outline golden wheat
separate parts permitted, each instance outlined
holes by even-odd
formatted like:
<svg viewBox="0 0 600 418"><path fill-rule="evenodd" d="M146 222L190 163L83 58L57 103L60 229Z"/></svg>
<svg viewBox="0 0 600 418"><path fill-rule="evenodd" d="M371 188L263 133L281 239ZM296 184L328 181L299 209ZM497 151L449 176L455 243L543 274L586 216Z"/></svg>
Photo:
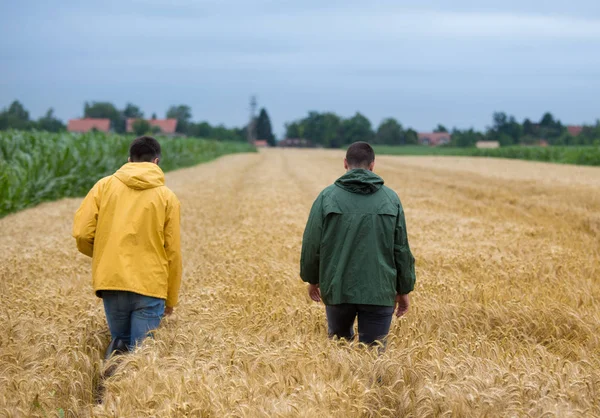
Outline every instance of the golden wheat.
<svg viewBox="0 0 600 418"><path fill-rule="evenodd" d="M200 166L168 174L168 183L182 200L184 275L180 306L150 341L132 355L124 356L106 385L103 404L93 402L101 368L101 355L109 339L101 302L91 292L90 261L77 253L69 232L78 198L45 204L0 220L0 416L95 416L104 417L171 416L241 417L410 416L600 416L600 242L600 169L512 161L457 158L378 157L376 171L400 194L406 211L410 239L417 261L418 278L409 315L393 323L388 350L382 353L326 339L324 307L311 303L297 274L301 237L309 208L319 191L342 174L341 153L324 151L270 150L254 155L234 155Z"/></svg>

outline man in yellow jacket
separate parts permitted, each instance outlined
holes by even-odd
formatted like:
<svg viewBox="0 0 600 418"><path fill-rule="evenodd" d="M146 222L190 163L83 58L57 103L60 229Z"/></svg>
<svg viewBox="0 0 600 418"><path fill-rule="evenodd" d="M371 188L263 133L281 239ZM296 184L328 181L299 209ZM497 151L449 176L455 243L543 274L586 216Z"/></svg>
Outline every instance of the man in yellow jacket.
<svg viewBox="0 0 600 418"><path fill-rule="evenodd" d="M180 204L174 193L165 186L164 174L158 165L161 155L160 144L152 137L143 136L136 139L131 144L129 161L114 174L98 181L85 198L75 215L73 234L80 252L92 258L93 289L103 300L107 320L113 341L109 347L107 355L117 348L130 349L144 339L149 332L157 328L163 315L170 315L177 303L182 271L182 263L180 249Z"/></svg>

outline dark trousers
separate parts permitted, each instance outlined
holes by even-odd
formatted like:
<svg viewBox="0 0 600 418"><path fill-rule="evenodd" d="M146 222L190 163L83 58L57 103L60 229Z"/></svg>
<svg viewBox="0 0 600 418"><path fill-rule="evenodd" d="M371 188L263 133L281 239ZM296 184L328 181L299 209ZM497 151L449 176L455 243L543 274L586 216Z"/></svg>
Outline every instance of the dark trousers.
<svg viewBox="0 0 600 418"><path fill-rule="evenodd" d="M354 338L354 332L353 328L355 319L358 315L358 327L359 341L369 345L374 345L378 341L385 342L385 338L389 332L394 311L394 307L356 304L341 304L339 305L330 305L326 306L326 312L330 337L344 338L350 340Z"/></svg>

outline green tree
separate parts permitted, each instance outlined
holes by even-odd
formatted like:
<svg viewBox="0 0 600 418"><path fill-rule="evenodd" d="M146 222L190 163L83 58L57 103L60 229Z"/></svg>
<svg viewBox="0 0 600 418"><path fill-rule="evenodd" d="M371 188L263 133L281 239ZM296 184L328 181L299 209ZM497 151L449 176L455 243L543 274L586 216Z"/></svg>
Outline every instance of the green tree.
<svg viewBox="0 0 600 418"><path fill-rule="evenodd" d="M110 119L113 130L119 133L125 132L125 120L122 114L112 103L106 102L94 102L90 103L86 102L84 105L84 117L89 118L103 118Z"/></svg>
<svg viewBox="0 0 600 418"><path fill-rule="evenodd" d="M157 118L157 117L156 113L152 113L151 119L154 120L158 119Z"/></svg>
<svg viewBox="0 0 600 418"><path fill-rule="evenodd" d="M266 140L270 146L275 146L275 137L272 132L271 122L267 112L265 108L262 108L256 121L256 138L260 140Z"/></svg>
<svg viewBox="0 0 600 418"><path fill-rule="evenodd" d="M542 127L551 128L555 126L556 125L556 121L555 121L553 116L550 112L546 112L542 117L540 121L540 126Z"/></svg>
<svg viewBox="0 0 600 418"><path fill-rule="evenodd" d="M415 130L411 129L409 129L405 131L404 136L404 143L407 145L418 145L418 134Z"/></svg>
<svg viewBox="0 0 600 418"><path fill-rule="evenodd" d="M501 146L507 146L514 145L515 143L513 140L513 138L506 134L502 133L497 137L497 139Z"/></svg>
<svg viewBox="0 0 600 418"><path fill-rule="evenodd" d="M434 129L434 132L439 133L447 133L449 132L445 126L441 124L437 124L439 125Z"/></svg>
<svg viewBox="0 0 600 418"><path fill-rule="evenodd" d="M379 144L392 145L400 145L404 144L404 138L402 126L393 118L387 118L381 122L377 130L375 137L375 143Z"/></svg>
<svg viewBox="0 0 600 418"><path fill-rule="evenodd" d="M127 103L122 113L125 118L129 118L140 119L144 117L143 113L139 107L133 104L129 103Z"/></svg>
<svg viewBox="0 0 600 418"><path fill-rule="evenodd" d="M542 118L539 123L540 129L539 135L548 140L551 144L555 144L557 141L566 130L563 126L560 120L555 120L553 115L549 111L542 116Z"/></svg>
<svg viewBox="0 0 600 418"><path fill-rule="evenodd" d="M25 122L29 121L29 113L20 102L16 100L12 102L7 111L8 115L15 118L15 119L20 120Z"/></svg>
<svg viewBox="0 0 600 418"><path fill-rule="evenodd" d="M186 105L179 105L177 106L172 106L167 110L166 117L168 118L177 119L177 126L176 131L182 133L187 133L192 116L190 107Z"/></svg>
<svg viewBox="0 0 600 418"><path fill-rule="evenodd" d="M374 135L371 124L368 118L358 112L353 117L343 120L341 126L341 134L344 144L351 144L358 141L371 142L373 141Z"/></svg>
<svg viewBox="0 0 600 418"><path fill-rule="evenodd" d="M310 111L308 116L300 121L302 136L316 144L319 144L325 147L332 148L337 148L341 146L342 142L340 138L341 119L336 114L329 112L325 113L321 113L314 111Z"/></svg>
<svg viewBox="0 0 600 418"><path fill-rule="evenodd" d="M537 127L532 123L530 119L526 118L523 123L523 133L524 135L533 137L537 136Z"/></svg>
<svg viewBox="0 0 600 418"><path fill-rule="evenodd" d="M38 119L36 126L38 129L50 132L59 132L65 130L65 126L63 122L54 116L54 111L51 107L46 113L44 117Z"/></svg>
<svg viewBox="0 0 600 418"><path fill-rule="evenodd" d="M285 124L286 130L286 138L302 138L303 134L302 131L302 127L300 123L298 122L291 122L293 123L289 123Z"/></svg>
<svg viewBox="0 0 600 418"><path fill-rule="evenodd" d="M246 141L246 136L244 130L236 129L237 128L229 129L223 125L219 125L211 128L211 137L214 139L228 141Z"/></svg>
<svg viewBox="0 0 600 418"><path fill-rule="evenodd" d="M523 128L516 120L513 116L507 116L507 114L503 112L494 112L493 117L493 126L488 130L487 139L500 141L502 146L518 144L523 134Z"/></svg>
<svg viewBox="0 0 600 418"><path fill-rule="evenodd" d="M204 121L199 123L191 123L188 131L190 136L201 138L212 138L212 127L208 122Z"/></svg>
<svg viewBox="0 0 600 418"><path fill-rule="evenodd" d="M457 147L474 147L478 141L484 140L484 135L476 131L472 128L468 130L459 130L455 128L452 132L452 136L451 145Z"/></svg>
<svg viewBox="0 0 600 418"><path fill-rule="evenodd" d="M582 131L578 138L581 138L585 144L590 145L597 145L597 142L600 141L600 120L597 120L595 125L588 125L584 126Z"/></svg>
<svg viewBox="0 0 600 418"><path fill-rule="evenodd" d="M0 114L0 130L11 129L18 129L23 130L30 129L32 125L29 119L29 113L20 102L15 100L11 104L8 109L5 108Z"/></svg>
<svg viewBox="0 0 600 418"><path fill-rule="evenodd" d="M144 135L150 132L151 132L151 126L149 122L143 119L137 119L133 122L132 126L133 132L138 136Z"/></svg>

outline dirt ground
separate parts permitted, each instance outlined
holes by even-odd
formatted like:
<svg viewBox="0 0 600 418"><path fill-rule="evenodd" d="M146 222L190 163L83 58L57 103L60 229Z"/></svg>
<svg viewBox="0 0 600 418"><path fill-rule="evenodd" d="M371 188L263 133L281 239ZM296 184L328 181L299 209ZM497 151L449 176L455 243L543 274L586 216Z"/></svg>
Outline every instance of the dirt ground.
<svg viewBox="0 0 600 418"><path fill-rule="evenodd" d="M417 261L417 282L408 315L392 323L392 337L384 354L327 339L324 307L310 301L298 274L302 234L311 204L321 190L343 174L343 152L316 150L265 150L257 154L232 155L204 165L169 173L166 181L182 201L184 273L180 302L175 314L164 322L155 339L121 361L114 376L107 380L103 404L94 403L103 353L109 338L101 302L91 290L90 260L78 253L70 235L73 215L81 200L71 199L41 205L0 220L0 416L207 416L304 416L308 417L343 416L600 416L600 169L506 160L441 157L377 157L375 171L399 194L405 209L410 243Z"/></svg>

